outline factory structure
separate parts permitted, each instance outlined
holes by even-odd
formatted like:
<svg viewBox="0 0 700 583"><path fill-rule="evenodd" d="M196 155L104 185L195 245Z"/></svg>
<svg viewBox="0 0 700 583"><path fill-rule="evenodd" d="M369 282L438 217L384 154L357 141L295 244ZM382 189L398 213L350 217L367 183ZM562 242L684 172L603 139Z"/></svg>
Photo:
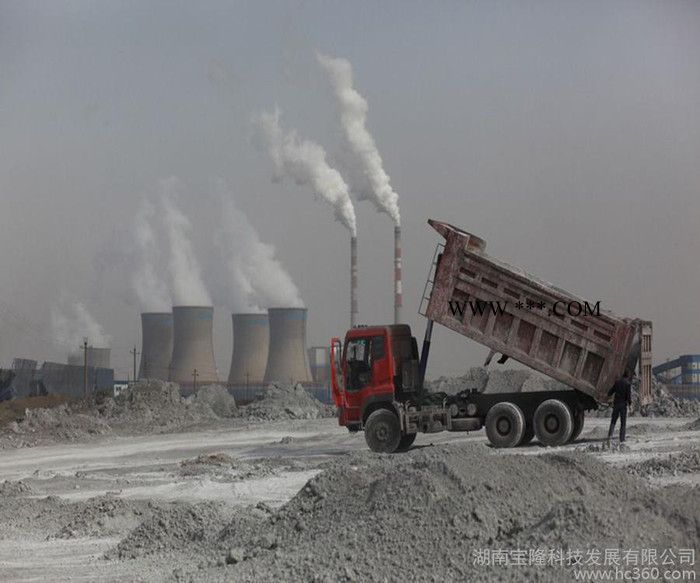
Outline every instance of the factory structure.
<svg viewBox="0 0 700 583"><path fill-rule="evenodd" d="M14 358L11 369L11 380L0 396L0 400L17 399L40 396L53 395L60 395L72 398L80 398L100 393L111 394L114 386L114 372L112 368L92 365L92 363L85 367L83 363L79 364L71 364L47 361L40 366L36 360L20 358Z"/></svg>
<svg viewBox="0 0 700 583"><path fill-rule="evenodd" d="M106 347L100 347L88 346L86 350L81 350L68 355L67 360L67 365L78 366L84 366L86 356L87 358L87 366L97 368L110 368L111 354L111 349Z"/></svg>
<svg viewBox="0 0 700 583"><path fill-rule="evenodd" d="M685 354L657 366L653 367L652 371L664 384L669 391L675 398L692 399L700 399L700 354Z"/></svg>
<svg viewBox="0 0 700 583"><path fill-rule="evenodd" d="M266 312L231 314L233 346L229 371L226 381L220 378L214 359L213 328L214 309L210 306L174 306L172 312L145 312L141 314L142 334L141 357L138 378L166 380L179 383L184 394L189 394L206 384L225 384L238 402L247 402L262 394L270 383L300 383L319 399L330 403L330 372L327 347L307 348L307 308L289 307L272 307Z"/></svg>

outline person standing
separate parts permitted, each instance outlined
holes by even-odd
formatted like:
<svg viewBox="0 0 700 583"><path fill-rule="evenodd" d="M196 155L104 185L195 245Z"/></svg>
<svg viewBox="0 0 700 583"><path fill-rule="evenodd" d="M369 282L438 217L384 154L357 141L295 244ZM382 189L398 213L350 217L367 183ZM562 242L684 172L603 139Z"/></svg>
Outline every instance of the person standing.
<svg viewBox="0 0 700 583"><path fill-rule="evenodd" d="M613 396L613 410L608 435L608 442L612 438L618 418L620 419L620 443L625 442L627 412L631 402L631 380L632 374L630 370L626 369L622 377L615 382L613 386L608 392L608 397Z"/></svg>

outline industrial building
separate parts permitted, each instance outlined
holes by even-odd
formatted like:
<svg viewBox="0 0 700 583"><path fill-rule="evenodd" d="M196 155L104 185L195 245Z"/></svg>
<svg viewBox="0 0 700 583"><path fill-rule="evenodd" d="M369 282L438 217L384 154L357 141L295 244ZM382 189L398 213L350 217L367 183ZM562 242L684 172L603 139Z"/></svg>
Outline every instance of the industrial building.
<svg viewBox="0 0 700 583"><path fill-rule="evenodd" d="M111 364L111 348L101 347L87 346L87 363L88 367L105 368L110 368ZM75 366L84 366L84 360L85 358L84 349L71 354L67 358L67 364Z"/></svg>
<svg viewBox="0 0 700 583"><path fill-rule="evenodd" d="M700 399L700 354L685 354L656 366L652 369L654 374L664 383L669 391L677 398L696 399Z"/></svg>
<svg viewBox="0 0 700 583"><path fill-rule="evenodd" d="M138 379L149 379L168 380L173 347L173 314L169 312L146 312L141 314L142 334L141 356Z"/></svg>

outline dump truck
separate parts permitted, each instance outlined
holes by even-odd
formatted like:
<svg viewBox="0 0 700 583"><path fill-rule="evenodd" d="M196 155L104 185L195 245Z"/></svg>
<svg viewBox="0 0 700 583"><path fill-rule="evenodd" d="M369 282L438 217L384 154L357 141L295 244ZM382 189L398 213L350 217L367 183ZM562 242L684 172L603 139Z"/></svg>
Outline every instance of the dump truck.
<svg viewBox="0 0 700 583"><path fill-rule="evenodd" d="M633 370L639 365L640 397L644 404L651 399L651 321L618 316L602 308L599 302L590 302L486 254L486 241L450 224L434 220L427 221L444 239L437 245L423 295L420 312L428 319L421 351L408 325L356 326L346 332L344 339L331 339L331 387L340 425L352 432L363 431L370 450L389 453L409 448L418 433L485 430L489 441L494 447L516 447L537 438L542 445L557 446L576 439L583 429L585 413L608 401L607 391L626 369ZM435 322L489 348L486 366L499 353L499 364L510 358L564 384L563 389L492 394L471 388L452 394L428 391L425 386L425 377Z"/></svg>

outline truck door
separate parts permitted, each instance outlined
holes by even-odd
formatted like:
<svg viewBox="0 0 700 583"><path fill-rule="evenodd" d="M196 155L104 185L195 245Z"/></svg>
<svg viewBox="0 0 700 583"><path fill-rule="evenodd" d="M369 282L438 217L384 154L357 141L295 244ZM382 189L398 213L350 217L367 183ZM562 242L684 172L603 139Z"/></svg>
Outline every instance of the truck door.
<svg viewBox="0 0 700 583"><path fill-rule="evenodd" d="M361 414L363 406L368 399L380 393L387 392L393 393L391 382L391 372L387 350L385 337L380 335L352 338L347 342L345 355L346 359L345 398L345 416L347 421L351 423L361 421Z"/></svg>

